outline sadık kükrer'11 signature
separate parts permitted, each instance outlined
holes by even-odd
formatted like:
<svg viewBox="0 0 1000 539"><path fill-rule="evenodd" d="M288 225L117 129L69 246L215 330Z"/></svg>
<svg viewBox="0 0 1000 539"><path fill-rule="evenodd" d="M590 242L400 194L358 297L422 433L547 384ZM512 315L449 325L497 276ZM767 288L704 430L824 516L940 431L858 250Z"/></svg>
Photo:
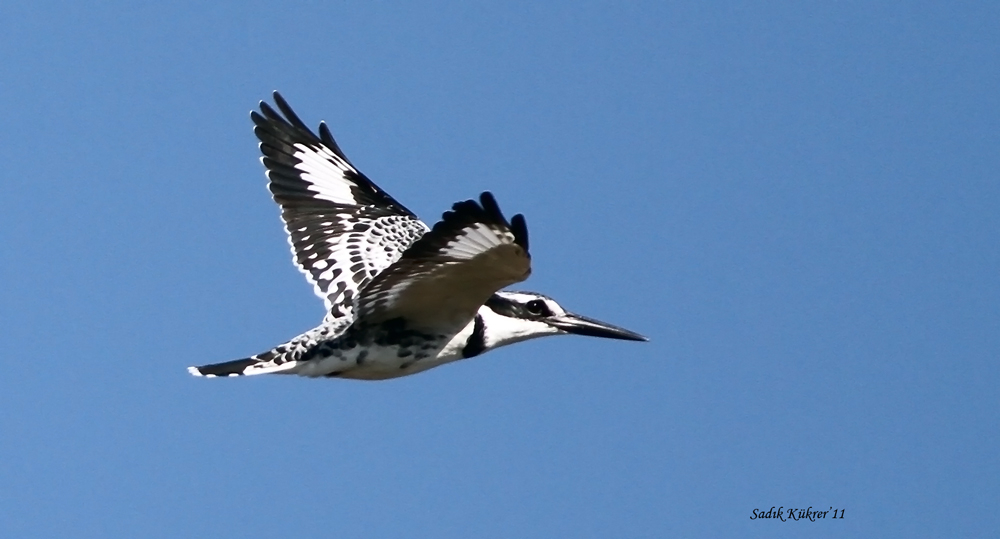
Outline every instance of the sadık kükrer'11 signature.
<svg viewBox="0 0 1000 539"><path fill-rule="evenodd" d="M828 514L831 514L830 519L844 519L844 509L835 509L831 507L826 511L813 510L811 506L807 509L801 509L793 508L785 509L783 506L776 508L772 506L769 510L765 511L761 509L754 509L750 520L761 519L778 519L784 522L789 520L794 521L804 520L815 521L818 519L826 519Z"/></svg>

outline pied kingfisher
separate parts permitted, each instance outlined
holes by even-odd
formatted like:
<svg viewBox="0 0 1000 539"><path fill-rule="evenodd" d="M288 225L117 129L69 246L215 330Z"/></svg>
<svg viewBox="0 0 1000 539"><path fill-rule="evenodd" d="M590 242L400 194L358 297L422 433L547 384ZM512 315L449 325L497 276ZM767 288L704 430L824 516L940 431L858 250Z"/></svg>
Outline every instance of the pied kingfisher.
<svg viewBox="0 0 1000 539"><path fill-rule="evenodd" d="M272 95L281 115L263 101L259 112L250 112L272 194L280 208L295 263L325 303L327 313L320 325L268 351L243 359L189 368L190 374L209 377L266 374L295 374L304 376L380 380L414 374L453 361L473 357L501 346L548 335L575 334L637 341L648 340L639 334L566 311L551 298L532 292L498 291L502 288L524 280L530 275L527 228L522 214L506 221L492 195L485 191L478 200L459 201L431 229L356 169L338 146L325 123L320 123L318 137L299 119L277 91Z"/></svg>

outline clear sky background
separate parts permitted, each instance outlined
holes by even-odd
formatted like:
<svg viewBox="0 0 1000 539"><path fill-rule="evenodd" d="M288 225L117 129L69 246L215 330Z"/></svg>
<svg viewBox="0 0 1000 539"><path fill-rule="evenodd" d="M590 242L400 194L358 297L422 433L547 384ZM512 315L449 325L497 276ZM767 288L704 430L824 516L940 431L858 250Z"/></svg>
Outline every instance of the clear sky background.
<svg viewBox="0 0 1000 539"><path fill-rule="evenodd" d="M515 2L474 6L467 2L168 2L150 3L5 2L0 9L0 158L3 162L0 223L0 535L7 537L926 537L996 537L1000 497L1000 5L995 2L633 2ZM231 380L194 379L184 367L257 353L319 323L323 305L292 265L277 209L268 195L248 112L277 88L310 126L325 118L353 163L429 223L456 202L491 189L506 212L528 216L535 272L520 288L543 291L573 310L646 334L649 344L563 336L526 343L403 379L377 383L273 377ZM846 510L843 519L802 522L751 520L752 510L774 506Z"/></svg>

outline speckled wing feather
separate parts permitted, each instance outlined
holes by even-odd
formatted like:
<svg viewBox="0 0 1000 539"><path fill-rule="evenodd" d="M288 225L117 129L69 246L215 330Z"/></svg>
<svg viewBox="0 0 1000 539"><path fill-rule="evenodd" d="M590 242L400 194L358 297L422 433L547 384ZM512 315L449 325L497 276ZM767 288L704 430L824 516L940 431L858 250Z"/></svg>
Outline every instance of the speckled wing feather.
<svg viewBox="0 0 1000 539"><path fill-rule="evenodd" d="M272 195L281 208L281 213L292 249L294 262L324 301L329 312L328 317L341 318L351 313L358 294L377 274L397 260L407 248L429 229L411 212L378 187L352 165L335 141L325 123L320 124L318 137L303 123L276 91L274 101L280 113L261 101L260 112L251 113Z"/></svg>
<svg viewBox="0 0 1000 539"><path fill-rule="evenodd" d="M470 200L455 204L434 227L406 250L401 258L377 276L361 292L358 305L358 319L374 322L401 317L416 327L471 319L482 304L497 290L526 279L530 273L527 230L523 216L517 215L508 223L490 193L486 192L480 197L480 203Z"/></svg>

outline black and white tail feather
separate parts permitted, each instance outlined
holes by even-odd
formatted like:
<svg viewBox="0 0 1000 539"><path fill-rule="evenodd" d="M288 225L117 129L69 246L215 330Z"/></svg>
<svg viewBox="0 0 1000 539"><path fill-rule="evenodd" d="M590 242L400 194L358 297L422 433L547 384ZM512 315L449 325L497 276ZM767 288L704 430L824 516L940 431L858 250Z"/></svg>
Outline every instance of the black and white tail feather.
<svg viewBox="0 0 1000 539"><path fill-rule="evenodd" d="M264 102L251 115L274 201L279 205L295 263L325 303L328 312L320 325L268 351L244 359L189 368L195 376L218 377L272 373L369 379L381 379L407 375L512 342L543 335L575 332L631 340L646 340L635 333L581 317L573 318L604 330L574 331L572 316L547 297L530 293L496 293L502 288L526 279L531 272L527 227L521 214L507 221L491 193L485 191L478 199L456 203L431 229L353 166L322 122L317 136L304 124L276 91L273 95L278 112ZM543 317L535 308L543 298L551 307ZM491 334L485 320L493 320Z"/></svg>

